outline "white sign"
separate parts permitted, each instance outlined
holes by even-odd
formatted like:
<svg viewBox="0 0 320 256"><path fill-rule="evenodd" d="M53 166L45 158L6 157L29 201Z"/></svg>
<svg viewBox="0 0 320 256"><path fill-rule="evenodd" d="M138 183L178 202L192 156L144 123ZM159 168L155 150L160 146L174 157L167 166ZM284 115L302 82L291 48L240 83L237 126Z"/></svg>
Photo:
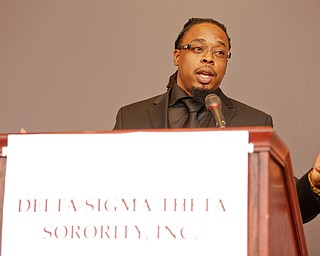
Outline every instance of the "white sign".
<svg viewBox="0 0 320 256"><path fill-rule="evenodd" d="M80 134L10 135L8 139L8 149L3 216L2 245L2 256L13 256L30 255L35 256L78 255L111 256L126 255L202 255L247 255L247 223L248 131L205 131L203 132L142 132L103 134Z"/></svg>

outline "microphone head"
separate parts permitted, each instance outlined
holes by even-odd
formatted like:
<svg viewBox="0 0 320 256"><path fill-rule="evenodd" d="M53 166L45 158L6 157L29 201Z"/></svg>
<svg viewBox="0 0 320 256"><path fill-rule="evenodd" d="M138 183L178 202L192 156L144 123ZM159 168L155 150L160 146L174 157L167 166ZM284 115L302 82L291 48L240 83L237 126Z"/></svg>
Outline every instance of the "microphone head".
<svg viewBox="0 0 320 256"><path fill-rule="evenodd" d="M205 101L206 108L211 112L213 116L216 123L216 127L223 128L224 128L226 127L226 123L223 116L221 109L222 109L222 103L220 97L215 94L210 94L206 96Z"/></svg>
<svg viewBox="0 0 320 256"><path fill-rule="evenodd" d="M217 106L221 107L222 103L221 104L221 100L218 95L212 93L212 94L207 95L205 99L205 105L207 109L211 109L212 107Z"/></svg>

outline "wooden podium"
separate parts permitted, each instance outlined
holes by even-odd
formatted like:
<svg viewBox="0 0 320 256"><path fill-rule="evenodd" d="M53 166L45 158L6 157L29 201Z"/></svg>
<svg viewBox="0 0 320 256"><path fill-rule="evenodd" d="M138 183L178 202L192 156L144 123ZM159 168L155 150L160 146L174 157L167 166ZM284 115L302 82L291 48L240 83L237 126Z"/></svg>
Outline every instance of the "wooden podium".
<svg viewBox="0 0 320 256"><path fill-rule="evenodd" d="M254 152L249 154L248 186L248 255L256 256L257 255L308 255L307 250L294 180L293 172L288 148L271 128L265 127L246 127L242 128L225 128L226 131L246 130L249 131L249 140L254 146ZM0 140L0 232L2 228L3 196L4 193L6 164L6 157L3 149L7 144L8 134L1 134ZM131 132L129 131L124 131L106 132L101 131L92 133L112 133ZM233 188L236 197L236 192L237 188ZM0 233L0 245L1 243L1 231ZM234 241L230 241L231 246ZM208 129L213 131L216 129ZM231 227L231 231L235 227Z"/></svg>

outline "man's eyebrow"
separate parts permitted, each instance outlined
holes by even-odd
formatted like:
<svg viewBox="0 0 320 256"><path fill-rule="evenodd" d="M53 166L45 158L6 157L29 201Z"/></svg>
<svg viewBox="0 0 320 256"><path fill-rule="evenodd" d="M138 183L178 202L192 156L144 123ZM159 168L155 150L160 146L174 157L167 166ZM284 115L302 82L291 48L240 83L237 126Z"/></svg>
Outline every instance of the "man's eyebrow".
<svg viewBox="0 0 320 256"><path fill-rule="evenodd" d="M193 40L189 43L194 43L198 42L199 43L204 43L208 42L204 39L200 38L197 38Z"/></svg>
<svg viewBox="0 0 320 256"><path fill-rule="evenodd" d="M220 40L217 40L217 43L224 46L226 49L227 47L227 46L224 41Z"/></svg>

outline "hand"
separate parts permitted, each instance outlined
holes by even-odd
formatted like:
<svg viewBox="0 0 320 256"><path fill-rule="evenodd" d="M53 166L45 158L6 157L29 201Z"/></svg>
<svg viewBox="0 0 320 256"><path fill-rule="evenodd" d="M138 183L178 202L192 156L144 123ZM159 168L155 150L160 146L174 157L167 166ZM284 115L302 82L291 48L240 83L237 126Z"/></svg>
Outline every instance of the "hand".
<svg viewBox="0 0 320 256"><path fill-rule="evenodd" d="M20 128L20 133L24 134L28 132L23 128Z"/></svg>
<svg viewBox="0 0 320 256"><path fill-rule="evenodd" d="M319 151L317 158L315 159L313 167L311 176L311 180L314 185L318 187L320 187L320 153Z"/></svg>

